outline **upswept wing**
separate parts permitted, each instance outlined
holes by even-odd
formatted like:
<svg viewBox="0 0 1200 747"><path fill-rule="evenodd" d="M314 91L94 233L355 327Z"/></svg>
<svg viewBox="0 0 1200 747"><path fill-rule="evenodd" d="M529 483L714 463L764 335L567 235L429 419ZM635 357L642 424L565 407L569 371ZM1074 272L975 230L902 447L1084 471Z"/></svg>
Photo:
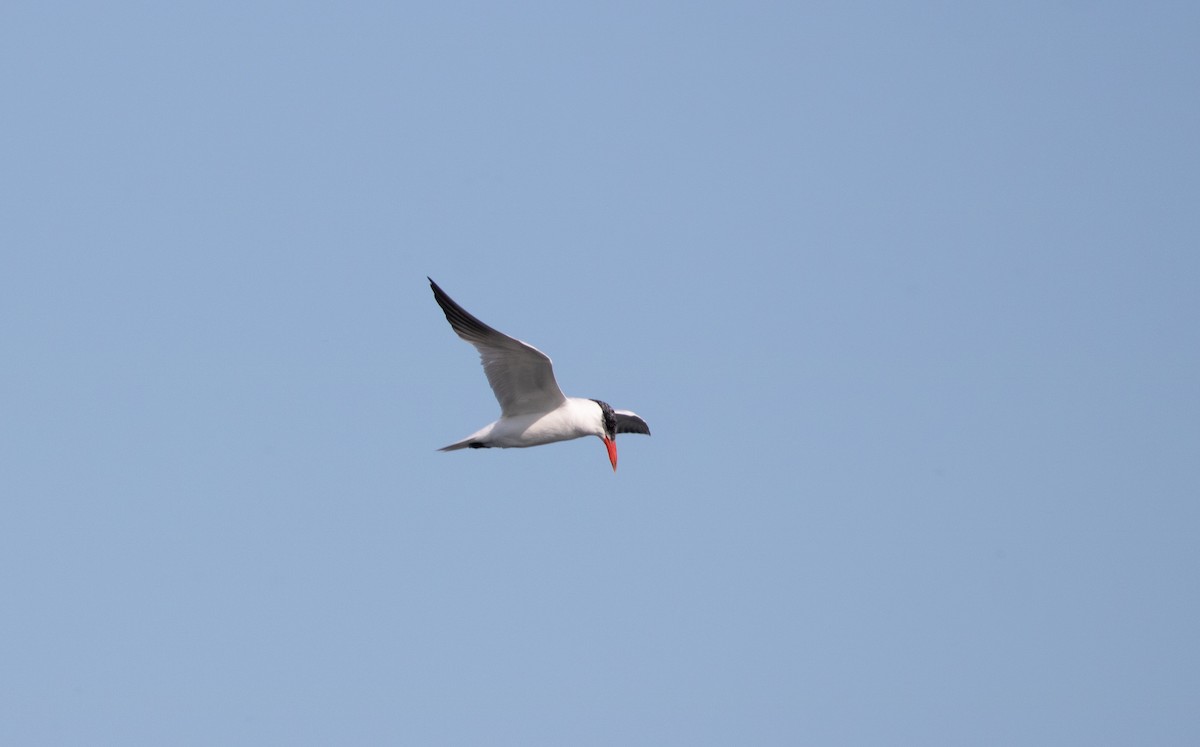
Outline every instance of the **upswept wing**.
<svg viewBox="0 0 1200 747"><path fill-rule="evenodd" d="M459 337L473 345L479 352L486 376L505 417L524 414L550 411L564 402L565 398L555 379L550 358L533 346L506 335L483 323L456 303L433 280L429 279L435 298L453 329Z"/></svg>

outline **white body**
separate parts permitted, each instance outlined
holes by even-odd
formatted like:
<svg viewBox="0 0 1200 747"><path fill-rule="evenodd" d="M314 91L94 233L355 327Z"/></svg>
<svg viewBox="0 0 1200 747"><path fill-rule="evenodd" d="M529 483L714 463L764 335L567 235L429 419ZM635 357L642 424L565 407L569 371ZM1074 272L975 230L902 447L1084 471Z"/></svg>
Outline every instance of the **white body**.
<svg viewBox="0 0 1200 747"><path fill-rule="evenodd" d="M604 437L600 407L591 399L570 397L550 412L520 414L501 418L451 446L447 450L466 447L473 443L500 448L527 447L590 436Z"/></svg>

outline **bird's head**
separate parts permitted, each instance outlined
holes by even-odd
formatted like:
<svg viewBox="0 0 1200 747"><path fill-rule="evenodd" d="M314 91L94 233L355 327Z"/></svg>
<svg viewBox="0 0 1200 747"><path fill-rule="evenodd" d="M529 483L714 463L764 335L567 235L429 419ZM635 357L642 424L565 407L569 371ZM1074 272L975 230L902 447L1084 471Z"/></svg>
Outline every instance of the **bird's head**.
<svg viewBox="0 0 1200 747"><path fill-rule="evenodd" d="M617 468L617 451L615 440L617 425L617 420L613 408L605 402L594 399L592 400L600 407L601 429L602 433L598 434L605 444L614 473Z"/></svg>

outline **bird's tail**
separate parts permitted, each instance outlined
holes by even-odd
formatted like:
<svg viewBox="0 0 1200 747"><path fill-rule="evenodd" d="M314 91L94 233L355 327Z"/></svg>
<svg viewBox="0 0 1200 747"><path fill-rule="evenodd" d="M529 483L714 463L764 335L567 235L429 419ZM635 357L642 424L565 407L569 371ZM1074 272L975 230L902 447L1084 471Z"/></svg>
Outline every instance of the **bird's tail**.
<svg viewBox="0 0 1200 747"><path fill-rule="evenodd" d="M463 449L470 446L471 439L467 438L460 441L440 448L438 451L445 452Z"/></svg>

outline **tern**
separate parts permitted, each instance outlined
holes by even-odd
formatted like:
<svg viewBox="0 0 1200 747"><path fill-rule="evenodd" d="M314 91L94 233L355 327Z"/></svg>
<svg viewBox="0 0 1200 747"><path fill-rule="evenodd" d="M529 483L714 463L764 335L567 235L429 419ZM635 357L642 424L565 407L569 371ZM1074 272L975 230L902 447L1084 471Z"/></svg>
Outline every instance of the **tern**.
<svg viewBox="0 0 1200 747"><path fill-rule="evenodd" d="M521 448L591 436L599 437L605 444L613 470L617 468L616 435L620 433L651 434L647 423L633 412L614 409L602 400L564 396L555 379L551 358L533 346L495 330L469 313L448 296L431 278L428 278L435 298L455 333L477 349L488 381L501 407L501 418L467 437L444 447L439 451L452 451L467 448Z"/></svg>

